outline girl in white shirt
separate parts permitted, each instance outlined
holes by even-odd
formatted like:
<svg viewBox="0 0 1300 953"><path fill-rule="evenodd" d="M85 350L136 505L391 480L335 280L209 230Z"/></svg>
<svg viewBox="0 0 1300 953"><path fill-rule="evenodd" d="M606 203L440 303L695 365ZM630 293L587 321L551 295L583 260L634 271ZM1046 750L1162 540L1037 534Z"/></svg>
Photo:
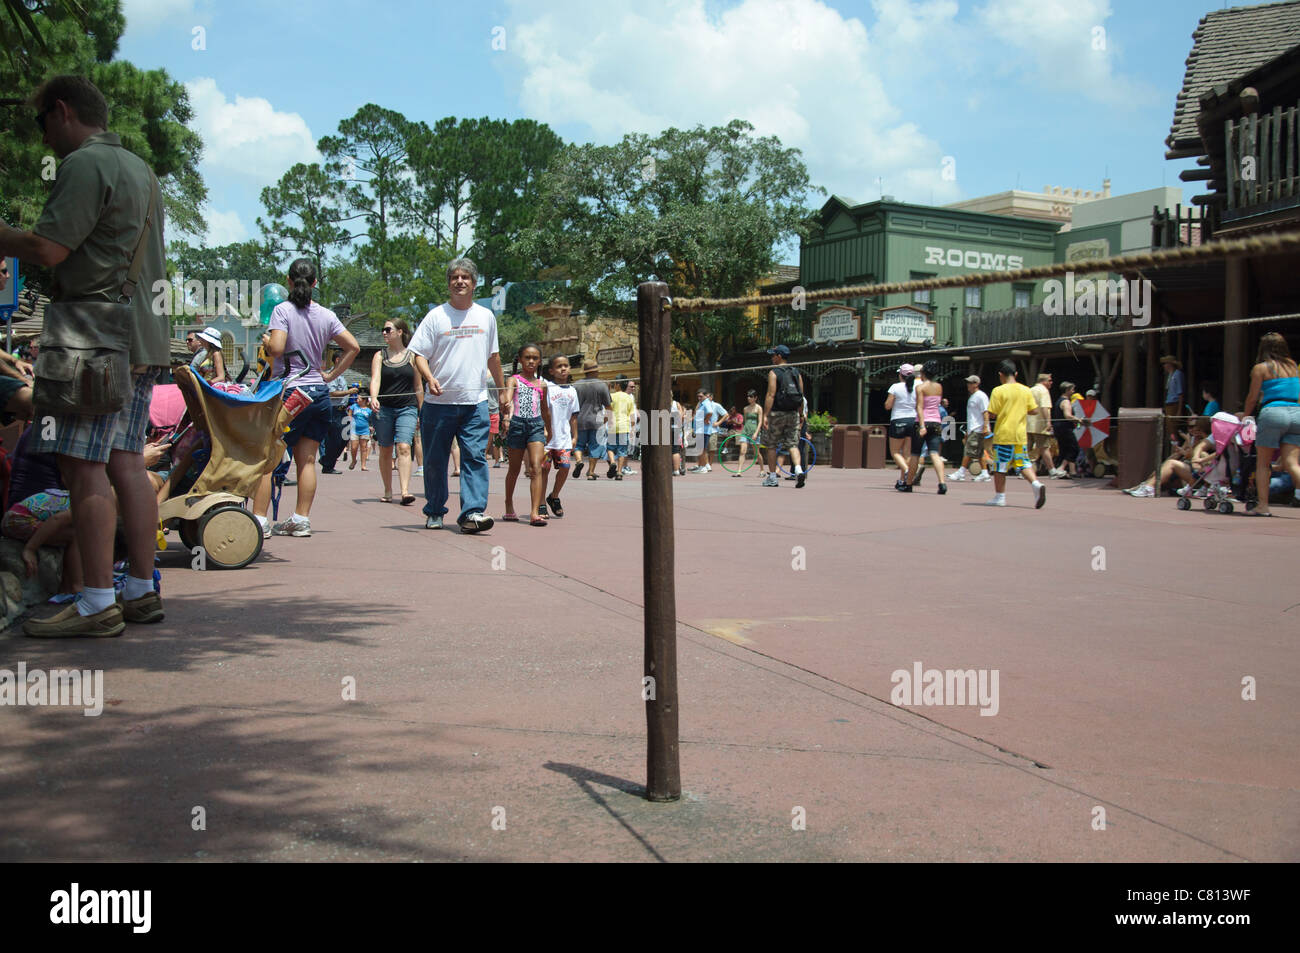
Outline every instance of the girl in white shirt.
<svg viewBox="0 0 1300 953"><path fill-rule="evenodd" d="M579 401L576 389L568 383L571 371L569 359L562 355L552 359L549 372L553 382L546 390L551 422L551 439L545 444L546 454L543 466L545 484L545 472L554 467L556 473L553 491L546 495L546 504L552 517L562 518L564 514L560 498L560 492L569 475Z"/></svg>
<svg viewBox="0 0 1300 953"><path fill-rule="evenodd" d="M910 364L902 364L898 371L900 380L888 389L885 408L891 412L889 438L890 453L899 469L900 477L894 485L898 491L911 491L906 477L915 465L920 449L920 438L917 425L916 399L913 387L915 368Z"/></svg>

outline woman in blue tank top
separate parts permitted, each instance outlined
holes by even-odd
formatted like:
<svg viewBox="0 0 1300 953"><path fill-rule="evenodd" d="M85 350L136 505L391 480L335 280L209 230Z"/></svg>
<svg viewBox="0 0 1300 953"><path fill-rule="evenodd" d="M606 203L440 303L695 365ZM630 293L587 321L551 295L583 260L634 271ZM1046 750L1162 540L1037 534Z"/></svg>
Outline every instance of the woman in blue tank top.
<svg viewBox="0 0 1300 953"><path fill-rule="evenodd" d="M1244 405L1243 416L1249 416L1258 404L1256 447L1257 451L1256 480L1258 503L1250 515L1266 517L1271 515L1268 496L1272 460L1275 453L1280 452L1280 467L1291 475L1297 499L1300 500L1300 372L1282 335L1276 332L1265 334L1261 339L1256 365L1252 368L1250 389Z"/></svg>

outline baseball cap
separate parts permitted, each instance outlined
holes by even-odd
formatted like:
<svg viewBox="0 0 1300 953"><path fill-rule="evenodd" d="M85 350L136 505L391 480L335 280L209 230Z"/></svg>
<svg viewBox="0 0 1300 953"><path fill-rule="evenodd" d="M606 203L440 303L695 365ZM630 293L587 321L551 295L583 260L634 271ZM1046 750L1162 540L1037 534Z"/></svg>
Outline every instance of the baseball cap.
<svg viewBox="0 0 1300 953"><path fill-rule="evenodd" d="M968 383L972 383L977 384L981 383L981 378L977 375L971 375L964 379Z"/></svg>
<svg viewBox="0 0 1300 953"><path fill-rule="evenodd" d="M905 376L914 376L915 372L915 369L913 365L909 363L903 363L898 369L898 373Z"/></svg>
<svg viewBox="0 0 1300 953"><path fill-rule="evenodd" d="M777 354L787 358L790 354L790 349L785 344L780 344L767 350L768 355Z"/></svg>

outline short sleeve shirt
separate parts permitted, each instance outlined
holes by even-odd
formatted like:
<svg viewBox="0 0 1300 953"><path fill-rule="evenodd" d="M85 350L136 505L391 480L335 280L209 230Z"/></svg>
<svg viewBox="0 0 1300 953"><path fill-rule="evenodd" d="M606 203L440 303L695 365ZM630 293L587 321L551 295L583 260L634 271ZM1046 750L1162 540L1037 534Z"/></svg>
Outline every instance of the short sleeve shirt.
<svg viewBox="0 0 1300 953"><path fill-rule="evenodd" d="M146 215L155 181L145 161L122 147L118 135L106 132L92 135L58 164L54 187L32 232L70 250L68 257L54 268L54 301L117 301ZM169 303L173 292L165 272L162 199L159 194L149 234L141 251L142 261L139 279L132 301L131 364L165 367L170 363L170 329L167 309L152 307L157 296Z"/></svg>
<svg viewBox="0 0 1300 953"><path fill-rule="evenodd" d="M1180 401L1185 391L1185 386L1183 372L1179 369L1175 368L1172 372L1169 377L1165 399L1165 403L1175 403Z"/></svg>
<svg viewBox="0 0 1300 953"><path fill-rule="evenodd" d="M612 400L613 425L612 430L615 434L631 433L631 419L635 409L635 402L633 397L625 392L620 391L613 393Z"/></svg>
<svg viewBox="0 0 1300 953"><path fill-rule="evenodd" d="M407 348L426 358L433 376L439 383L442 393L436 396L426 389L425 400L436 404L453 405L474 405L487 402L487 389L484 385L484 378L490 356L499 352L496 318L492 311L476 303L463 310L452 308L447 302L431 310L420 323Z"/></svg>
<svg viewBox="0 0 1300 953"><path fill-rule="evenodd" d="M574 387L579 399L578 429L581 431L598 429L603 421L604 409L612 406L609 388L605 381L597 379L585 379L575 382Z"/></svg>
<svg viewBox="0 0 1300 953"><path fill-rule="evenodd" d="M323 307L312 300L304 310L287 301L276 305L269 322L269 330L282 330L286 332L286 341L283 355L275 360L273 370L274 376L292 375L305 371L294 383L304 385L325 384L320 370L328 342L345 329L333 311Z"/></svg>
<svg viewBox="0 0 1300 953"><path fill-rule="evenodd" d="M996 416L993 440L994 444L1022 446L1027 443L1026 417L1035 410L1037 405L1029 387L1017 382L1008 382L993 389L988 409L989 413Z"/></svg>
<svg viewBox="0 0 1300 953"><path fill-rule="evenodd" d="M1041 383L1035 385L1030 389L1035 401L1036 407L1051 409L1051 398L1048 389ZM1036 413L1032 413L1027 419L1027 429L1028 433L1044 434L1050 431L1049 423Z"/></svg>

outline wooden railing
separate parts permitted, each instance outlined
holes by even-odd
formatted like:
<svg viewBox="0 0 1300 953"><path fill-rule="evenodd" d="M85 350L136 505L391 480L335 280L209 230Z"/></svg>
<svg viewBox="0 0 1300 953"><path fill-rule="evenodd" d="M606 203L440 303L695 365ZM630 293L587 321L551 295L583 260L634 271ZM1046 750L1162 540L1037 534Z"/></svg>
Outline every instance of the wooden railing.
<svg viewBox="0 0 1300 953"><path fill-rule="evenodd" d="M1094 315L1046 315L1041 306L981 313L977 315L967 314L963 316L963 346L988 345L1078 334L1103 332L1117 327L1117 319Z"/></svg>
<svg viewBox="0 0 1300 953"><path fill-rule="evenodd" d="M1246 116L1235 122L1230 119L1225 121L1225 141L1227 181L1225 220L1246 215L1300 206L1300 130L1297 125L1299 105L1284 109L1278 105L1270 114Z"/></svg>
<svg viewBox="0 0 1300 953"><path fill-rule="evenodd" d="M1153 250L1197 246L1210 241L1213 237L1217 220L1217 209L1213 206L1201 207L1185 207L1178 203L1170 211L1157 206L1153 207L1151 246Z"/></svg>

